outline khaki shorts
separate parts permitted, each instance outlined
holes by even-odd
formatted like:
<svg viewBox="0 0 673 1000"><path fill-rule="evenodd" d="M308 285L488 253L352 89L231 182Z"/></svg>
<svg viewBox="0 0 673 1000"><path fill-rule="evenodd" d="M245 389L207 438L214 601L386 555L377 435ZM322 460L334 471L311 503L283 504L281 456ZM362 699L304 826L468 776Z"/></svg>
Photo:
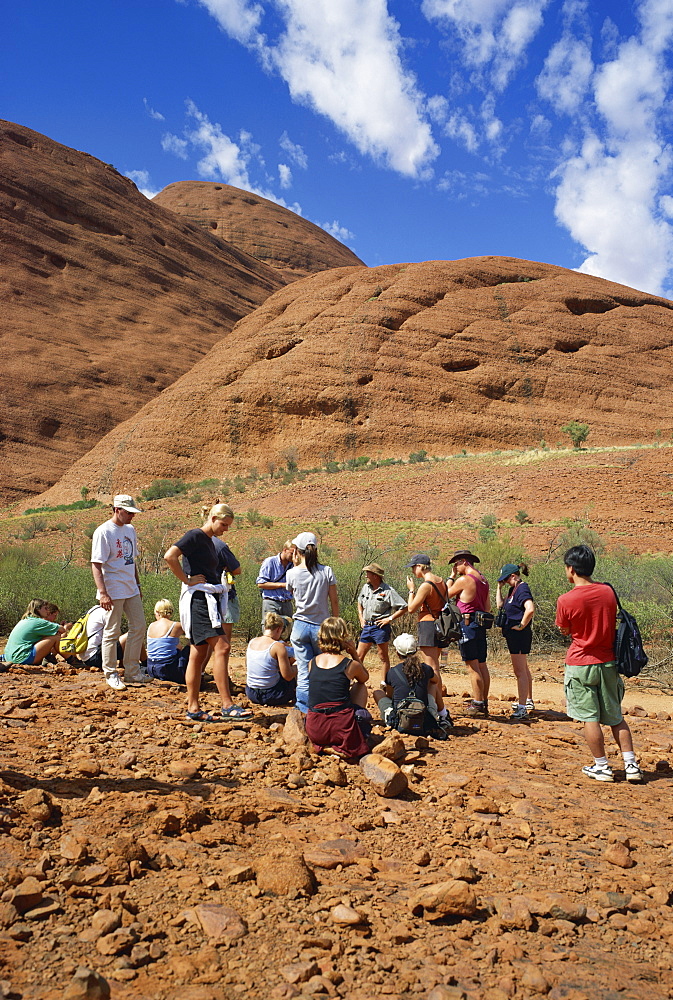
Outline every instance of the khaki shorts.
<svg viewBox="0 0 673 1000"><path fill-rule="evenodd" d="M624 683L614 662L579 666L565 664L564 686L567 706L567 714L574 720L585 722L598 722L602 725L615 726L622 722L623 718L621 703L624 693Z"/></svg>

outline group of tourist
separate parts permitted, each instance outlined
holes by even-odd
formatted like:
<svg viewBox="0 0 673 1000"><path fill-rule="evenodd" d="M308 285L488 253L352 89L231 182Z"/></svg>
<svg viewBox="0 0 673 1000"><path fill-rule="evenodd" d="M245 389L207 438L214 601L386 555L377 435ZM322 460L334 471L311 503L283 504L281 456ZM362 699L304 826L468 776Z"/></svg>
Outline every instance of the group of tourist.
<svg viewBox="0 0 673 1000"><path fill-rule="evenodd" d="M385 569L376 562L363 567L366 579L358 597L360 637L356 647L340 614L334 571L320 562L316 535L304 530L263 563L256 581L262 597L262 634L249 642L246 653L246 696L251 703L264 706L293 705L305 715L306 733L317 750L327 749L349 759L368 754L372 718L367 709L369 675L363 663L368 651L376 645L384 676L373 697L382 721L393 728L446 739L454 724L444 704L439 662L443 641L436 624L447 602L455 601L459 618L458 648L470 680L473 695L464 710L468 718L487 718L490 675L487 663L487 632L494 624L487 578L478 570L479 557L465 548L448 559L452 569L447 580L434 573L428 553L417 553L407 563L407 601L385 579ZM137 537L131 521L140 510L130 495L120 494L113 499L112 517L94 531L91 558L98 604L87 613L87 646L81 658L100 669L114 691L160 678L184 683L187 689L187 717L194 722L252 718L252 710L233 703L228 669L232 627L241 615L234 585L241 566L222 538L235 518L231 506L219 502L203 510L203 525L185 532L165 553L165 562L181 584L178 621L170 600L157 602L154 621L146 629L137 564ZM573 638L566 657L565 688L569 715L584 723L584 734L595 763L582 769L587 776L602 781L614 780L606 756L601 725L610 726L623 755L627 781L642 781L629 730L621 713L623 685L613 660L617 604L612 587L592 581L596 557L584 544L565 553L566 576L573 589L558 599L557 626ZM535 606L524 564L506 563L499 572L496 591L497 622L506 641L517 683L517 700L512 707L512 722L527 722L534 707L529 659ZM58 625L56 605L35 600L10 635L4 659L31 665L56 656L70 623ZM221 716L202 710L199 699L203 668L208 661L219 694ZM404 632L392 642L400 661L390 668L389 649L392 622L406 614L417 615L417 637ZM128 633L121 635L122 614L128 619ZM180 648L183 635L190 645Z"/></svg>

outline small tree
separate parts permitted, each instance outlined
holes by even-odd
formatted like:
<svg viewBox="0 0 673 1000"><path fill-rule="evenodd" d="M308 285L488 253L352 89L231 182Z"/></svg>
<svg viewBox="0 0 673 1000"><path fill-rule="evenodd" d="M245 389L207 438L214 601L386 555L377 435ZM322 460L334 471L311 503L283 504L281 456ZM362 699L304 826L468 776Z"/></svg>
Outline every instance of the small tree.
<svg viewBox="0 0 673 1000"><path fill-rule="evenodd" d="M589 424L583 423L573 420L559 429L570 436L574 449L580 450L583 444L587 439L590 432L590 428Z"/></svg>
<svg viewBox="0 0 673 1000"><path fill-rule="evenodd" d="M529 522L530 518L527 512L521 509L517 512L516 517L517 522L522 525Z"/></svg>

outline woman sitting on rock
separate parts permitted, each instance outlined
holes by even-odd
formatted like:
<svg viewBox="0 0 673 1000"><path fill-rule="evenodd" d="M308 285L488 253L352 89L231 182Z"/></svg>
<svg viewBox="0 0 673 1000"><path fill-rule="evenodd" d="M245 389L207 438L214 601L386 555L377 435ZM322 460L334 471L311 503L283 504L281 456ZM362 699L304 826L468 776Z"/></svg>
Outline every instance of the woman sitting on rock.
<svg viewBox="0 0 673 1000"><path fill-rule="evenodd" d="M296 687L296 665L290 661L287 647L281 639L288 620L273 612L267 612L265 616L263 635L250 640L246 652L246 685L245 692L248 699L255 704L270 706L290 705L294 703Z"/></svg>
<svg viewBox="0 0 673 1000"><path fill-rule="evenodd" d="M179 641L184 632L180 622L173 620L174 606L169 599L161 599L154 606L155 621L149 625L146 638L147 656L147 671L150 677L185 685L185 676L190 650L189 645L179 649Z"/></svg>
<svg viewBox="0 0 673 1000"><path fill-rule="evenodd" d="M358 715L365 723L372 718L366 709L368 672L357 658L356 648L349 636L346 621L337 617L328 617L321 624L318 633L318 643L322 652L310 661L308 684L308 712L306 718L306 732L317 752L330 748L343 758L359 758L370 752L358 720Z"/></svg>
<svg viewBox="0 0 673 1000"><path fill-rule="evenodd" d="M450 720L438 719L437 696L438 683L431 666L424 662L418 651L417 639L409 633L402 633L392 643L402 661L388 671L380 689L373 693L382 720L386 725L403 732L412 732L419 735L431 734L440 739L446 739L451 726Z"/></svg>
<svg viewBox="0 0 673 1000"><path fill-rule="evenodd" d="M56 662L55 655L59 650L59 639L66 634L66 629L55 620L59 610L57 606L40 599L35 599L30 602L24 615L11 631L4 652L4 662L22 665L31 665L40 664L45 657L53 657L52 662Z"/></svg>

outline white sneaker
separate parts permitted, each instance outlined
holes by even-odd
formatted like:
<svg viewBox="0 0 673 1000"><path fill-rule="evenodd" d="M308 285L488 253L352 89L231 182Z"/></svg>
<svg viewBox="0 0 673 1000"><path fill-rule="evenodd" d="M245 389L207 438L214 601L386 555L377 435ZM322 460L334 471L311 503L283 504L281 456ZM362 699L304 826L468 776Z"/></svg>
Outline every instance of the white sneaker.
<svg viewBox="0 0 673 1000"><path fill-rule="evenodd" d="M644 779L644 774L638 764L634 762L625 764L625 776L627 781L634 782L642 782Z"/></svg>
<svg viewBox="0 0 673 1000"><path fill-rule="evenodd" d="M126 686L139 686L149 684L153 681L153 678L149 676L149 674L141 668L136 675L129 676L126 680Z"/></svg>
<svg viewBox="0 0 673 1000"><path fill-rule="evenodd" d="M599 765L595 763L593 765L589 765L582 768L583 774L600 781L607 782L614 782L613 770L608 765Z"/></svg>
<svg viewBox="0 0 673 1000"><path fill-rule="evenodd" d="M117 672L114 672L108 675L107 675L105 679L107 684L114 690L121 691L126 690L126 686Z"/></svg>
<svg viewBox="0 0 673 1000"><path fill-rule="evenodd" d="M525 705L525 707L528 712L536 710L535 709L535 705L533 700L531 699L527 699Z"/></svg>

